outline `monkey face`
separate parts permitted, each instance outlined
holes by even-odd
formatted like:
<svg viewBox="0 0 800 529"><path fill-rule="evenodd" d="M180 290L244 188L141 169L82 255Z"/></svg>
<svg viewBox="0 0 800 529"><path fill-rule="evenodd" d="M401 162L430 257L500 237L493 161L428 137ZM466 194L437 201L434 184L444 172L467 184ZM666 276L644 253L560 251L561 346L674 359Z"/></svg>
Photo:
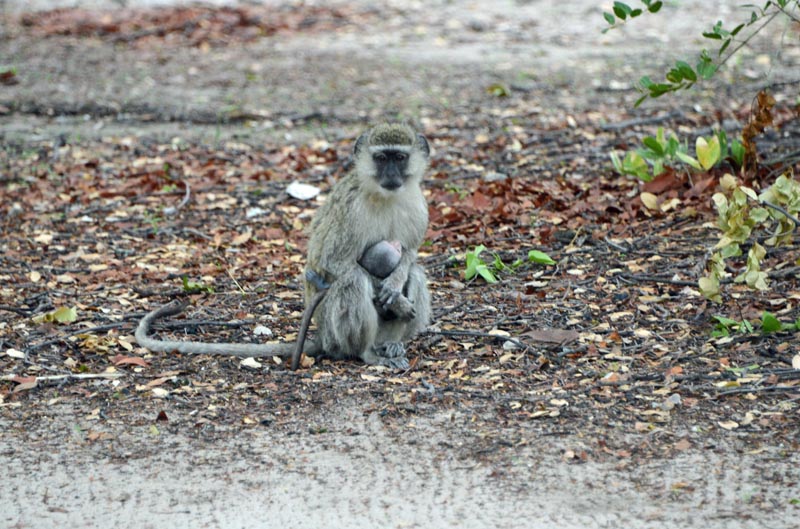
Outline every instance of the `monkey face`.
<svg viewBox="0 0 800 529"><path fill-rule="evenodd" d="M390 191L394 191L402 187L408 177L408 161L409 157L408 153L402 150L394 149L383 149L372 154L372 159L375 166L375 177L379 185L384 189Z"/></svg>

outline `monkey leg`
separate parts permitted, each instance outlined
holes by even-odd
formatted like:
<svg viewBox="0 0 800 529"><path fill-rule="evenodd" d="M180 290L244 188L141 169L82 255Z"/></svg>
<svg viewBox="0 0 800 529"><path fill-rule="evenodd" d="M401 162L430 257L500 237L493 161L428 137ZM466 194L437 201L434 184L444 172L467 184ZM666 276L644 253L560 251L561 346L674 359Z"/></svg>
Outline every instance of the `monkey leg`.
<svg viewBox="0 0 800 529"><path fill-rule="evenodd" d="M411 338L420 332L426 329L430 322L431 308L431 302L430 295L427 285L427 280L425 272L422 267L415 263L410 267L408 279L404 287L403 293L408 300L413 304L414 310L414 316L406 322L404 333L401 339L404 341Z"/></svg>
<svg viewBox="0 0 800 529"><path fill-rule="evenodd" d="M372 302L372 288L370 276L360 268L354 268L351 272L339 277L334 281L315 313L320 345L326 355L336 359L362 357L363 352L373 345L378 328L378 316Z"/></svg>
<svg viewBox="0 0 800 529"><path fill-rule="evenodd" d="M430 296L424 271L419 265L414 264L410 269L408 279L404 287L402 299L406 300L412 307L412 312L409 318L380 319L376 342L373 348L375 355L386 359L399 368L407 368L408 364L404 342L426 328L429 322L430 314ZM381 363L389 365L386 361Z"/></svg>

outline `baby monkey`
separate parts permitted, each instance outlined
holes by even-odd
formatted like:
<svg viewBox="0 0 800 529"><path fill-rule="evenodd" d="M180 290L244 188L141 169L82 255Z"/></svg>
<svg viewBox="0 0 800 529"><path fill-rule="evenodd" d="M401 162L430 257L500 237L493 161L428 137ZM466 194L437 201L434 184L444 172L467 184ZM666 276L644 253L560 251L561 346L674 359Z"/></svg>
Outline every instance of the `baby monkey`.
<svg viewBox="0 0 800 529"><path fill-rule="evenodd" d="M429 147L425 138L404 124L380 124L358 137L354 150L354 169L335 184L329 197L312 220L304 282L306 310L312 313L317 326L317 338L302 349L309 356L326 356L336 359L359 358L366 363L404 369L409 367L404 342L428 326L430 314L430 296L424 271L417 261L417 253L427 229L428 211L421 187L423 175L428 165ZM183 308L169 304L145 316L136 331L136 342L152 351L263 357L268 356L298 357L292 344L228 344L155 340L147 335L151 323L157 318L177 313Z"/></svg>

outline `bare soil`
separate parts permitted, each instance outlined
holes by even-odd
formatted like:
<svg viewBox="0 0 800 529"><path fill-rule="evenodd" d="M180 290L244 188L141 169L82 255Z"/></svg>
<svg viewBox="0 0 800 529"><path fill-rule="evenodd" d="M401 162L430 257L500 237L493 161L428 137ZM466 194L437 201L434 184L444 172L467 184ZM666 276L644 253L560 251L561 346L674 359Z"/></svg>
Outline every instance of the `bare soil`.
<svg viewBox="0 0 800 529"><path fill-rule="evenodd" d="M701 49L700 33L718 18L738 21L737 1L691 2L603 35L602 7L591 1L531 2L271 2L244 6L254 18L243 20L210 8L173 30L151 33L126 24L165 11L121 10L116 2L63 2L110 11L33 12L59 3L6 1L0 35L0 62L15 67L15 83L0 85L1 206L0 281L0 461L4 470L0 509L3 527L272 527L791 528L800 516L800 395L791 361L800 344L796 333L710 338L712 314L751 319L768 309L788 322L798 318L798 277L787 273L764 295L736 289L725 310L711 305L681 281L695 281L706 250L715 241L708 193L676 195L694 214L651 215L635 204L640 184L617 177L608 166L608 151L629 148L661 124L690 138L717 125L734 129L746 120L753 93L768 81L787 81L800 56L791 25L754 41L718 83L696 89L689 98L656 100L634 111L632 80ZM413 367L407 374L326 360L292 374L279 362L250 368L233 359L152 355L129 344L138 317L175 294L182 274L214 285L215 294L197 298L187 318L159 332L213 340L249 340L255 322L290 340L302 305L297 279L306 239L302 229L315 208L282 192L294 178L327 188L345 170L351 141L370 121L409 119L428 135L434 148L430 182L432 246L422 255L434 291L435 327L410 345ZM464 281L456 255L482 242L508 262L538 247L560 262L552 269L525 267L496 286ZM760 140L764 157L797 150L798 127L788 119ZM70 325L34 324L31 318L60 306L77 306L82 318ZM192 201L175 219L158 212L182 199L183 189L163 190L172 173L191 183ZM29 377L121 373L121 378L68 378L32 385ZM574 332L564 344L534 334L543 328ZM523 343L522 350L488 332L506 331ZM796 86L776 93L785 108L796 94ZM254 221L244 215L253 206L267 211Z"/></svg>

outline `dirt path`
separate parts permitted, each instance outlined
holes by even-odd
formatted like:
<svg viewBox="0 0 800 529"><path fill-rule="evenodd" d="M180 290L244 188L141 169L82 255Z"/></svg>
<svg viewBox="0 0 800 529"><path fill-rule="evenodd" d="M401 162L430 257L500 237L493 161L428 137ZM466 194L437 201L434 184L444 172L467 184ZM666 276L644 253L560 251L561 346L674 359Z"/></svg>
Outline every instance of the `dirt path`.
<svg viewBox="0 0 800 529"><path fill-rule="evenodd" d="M601 408L563 401L561 371L539 373L528 359L503 379L508 387L517 379L532 384L507 394L501 382L491 392L457 386L457 366L450 380L402 379L354 365L334 368L336 374L294 376L279 369L250 373L235 362L148 359L153 365L121 391L110 381L79 382L14 394L7 382L0 401L0 463L5 470L0 501L0 526L18 528L91 527L476 528L791 528L800 516L797 395L777 396L762 405L752 427L731 431L717 426L750 410L746 399L713 401L705 388L691 395L702 403L679 409L665 421L640 426L661 409L657 399L642 401L638 422L631 419L636 396L622 403L598 383ZM607 159L607 150L585 147L590 140L580 127L686 110L675 99L648 103L641 114L632 114L631 80L640 75L640 46L657 39L663 54L652 61L663 64L698 48L697 36L712 19L732 14L734 1L707 2L694 2L631 28L601 36L602 12L593 1L531 2L390 2L378 9L373 2L342 2L333 16L324 2L304 2L307 8L321 7L299 25L267 37L209 45L177 40L114 40L115 36L40 36L46 25L19 26L19 12L53 2L4 2L0 61L15 66L19 83L0 87L0 140L16 160L47 146L75 145L101 161L110 144L127 146L165 164L150 148L205 145L231 159L250 149L272 152L287 146L327 143L335 150L370 121L400 115L433 130L441 124L475 138L535 123L542 153L538 168L572 164L579 175ZM0 360L4 375L17 373L66 353L57 346L39 351L23 363L8 356ZM1 324L0 351L24 348L21 317ZM254 195L249 183L231 168L231 179L198 193ZM453 308L451 294L465 287L442 273L436 277L440 315ZM458 156L472 156L489 171L506 169L502 162L439 146L441 173ZM562 311L540 312L536 317L563 326L587 306L578 301ZM136 389L168 371L171 395L162 399ZM486 309L501 293L462 291L470 307ZM715 92L698 95L725 120L734 115ZM486 90L497 82L511 91L515 105L501 106ZM747 94L762 71L734 71L741 79L733 92ZM678 345L688 357L705 342L705 328ZM298 23L288 3L275 1L288 26ZM778 80L787 74L776 63L755 62ZM3 296L19 295L11 274L3 276ZM183 378L192 378L198 393L180 393ZM796 64L798 48L788 46L781 60ZM168 226L151 246L173 243ZM104 178L112 182L122 170L114 165ZM10 207L2 210L6 227L14 222ZM514 413L520 406L530 412L524 419ZM616 146L625 135L607 139Z"/></svg>

